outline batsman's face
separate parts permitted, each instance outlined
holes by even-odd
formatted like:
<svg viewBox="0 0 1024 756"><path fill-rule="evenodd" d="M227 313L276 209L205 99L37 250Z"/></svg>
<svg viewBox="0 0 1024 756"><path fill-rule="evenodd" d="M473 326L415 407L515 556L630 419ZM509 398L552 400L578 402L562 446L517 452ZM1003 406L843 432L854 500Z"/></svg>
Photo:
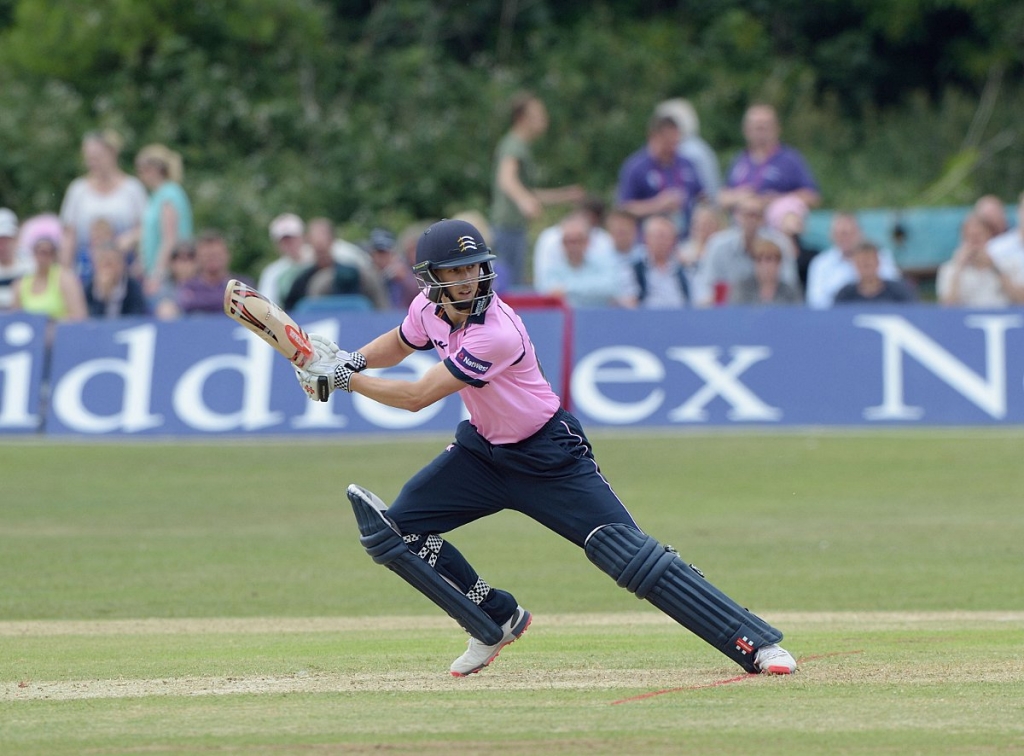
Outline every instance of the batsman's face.
<svg viewBox="0 0 1024 756"><path fill-rule="evenodd" d="M446 291L451 300L458 302L470 301L475 297L479 286L479 278L481 274L479 262L475 264L441 269L437 270L437 277L445 286Z"/></svg>

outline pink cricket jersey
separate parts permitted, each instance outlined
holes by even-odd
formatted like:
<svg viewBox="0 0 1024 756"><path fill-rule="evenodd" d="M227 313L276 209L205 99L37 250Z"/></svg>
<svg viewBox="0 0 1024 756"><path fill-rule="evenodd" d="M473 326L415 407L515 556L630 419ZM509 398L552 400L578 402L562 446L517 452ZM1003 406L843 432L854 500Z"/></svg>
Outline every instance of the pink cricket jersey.
<svg viewBox="0 0 1024 756"><path fill-rule="evenodd" d="M436 349L448 370L468 386L459 392L469 412L472 425L490 444L506 444L520 441L534 434L552 417L560 405L560 401L541 371L532 342L519 316L495 295L485 312L469 318L463 326L454 329L441 308L420 293L412 302L400 329L401 338L411 347L418 350Z"/></svg>

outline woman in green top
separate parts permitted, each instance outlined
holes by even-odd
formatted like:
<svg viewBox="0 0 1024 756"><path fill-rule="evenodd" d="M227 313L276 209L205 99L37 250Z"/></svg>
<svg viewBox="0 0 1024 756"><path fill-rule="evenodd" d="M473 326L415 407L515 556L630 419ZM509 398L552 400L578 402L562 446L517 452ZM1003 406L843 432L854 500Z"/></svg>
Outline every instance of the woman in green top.
<svg viewBox="0 0 1024 756"><path fill-rule="evenodd" d="M87 317L84 291L78 277L71 271L61 266L57 261L61 235L57 232L52 234L41 234L33 242L32 249L36 264L36 272L22 277L16 288L14 309L29 313L45 315L55 321L82 321Z"/></svg>
<svg viewBox="0 0 1024 756"><path fill-rule="evenodd" d="M141 222L139 251L143 270L145 294L153 298L160 290L169 273L171 252L179 242L190 240L193 235L193 218L190 202L180 183L183 177L182 161L179 154L160 144L152 144L143 148L136 157L136 172L150 194Z"/></svg>

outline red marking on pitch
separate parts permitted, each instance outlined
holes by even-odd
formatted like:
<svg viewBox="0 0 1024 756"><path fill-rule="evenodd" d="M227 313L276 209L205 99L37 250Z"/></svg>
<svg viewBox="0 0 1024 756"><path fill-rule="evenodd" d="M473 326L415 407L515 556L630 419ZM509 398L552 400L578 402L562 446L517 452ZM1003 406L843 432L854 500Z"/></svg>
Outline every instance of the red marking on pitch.
<svg viewBox="0 0 1024 756"><path fill-rule="evenodd" d="M611 702L611 705L615 705L648 699L659 695L717 687L758 677L758 673L747 673L730 678L708 683L654 691ZM853 651L835 652L805 657L797 660L798 665L811 661L840 656L851 655L863 653L862 649Z"/></svg>

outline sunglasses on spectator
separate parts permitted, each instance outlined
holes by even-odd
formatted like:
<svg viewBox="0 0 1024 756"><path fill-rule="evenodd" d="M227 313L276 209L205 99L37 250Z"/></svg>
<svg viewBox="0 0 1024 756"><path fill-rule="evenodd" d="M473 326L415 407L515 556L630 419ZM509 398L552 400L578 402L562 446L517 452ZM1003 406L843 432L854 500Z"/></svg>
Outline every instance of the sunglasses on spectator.
<svg viewBox="0 0 1024 756"><path fill-rule="evenodd" d="M781 263L782 259L780 255L761 254L763 255L755 255L753 258L755 262L764 262Z"/></svg>

